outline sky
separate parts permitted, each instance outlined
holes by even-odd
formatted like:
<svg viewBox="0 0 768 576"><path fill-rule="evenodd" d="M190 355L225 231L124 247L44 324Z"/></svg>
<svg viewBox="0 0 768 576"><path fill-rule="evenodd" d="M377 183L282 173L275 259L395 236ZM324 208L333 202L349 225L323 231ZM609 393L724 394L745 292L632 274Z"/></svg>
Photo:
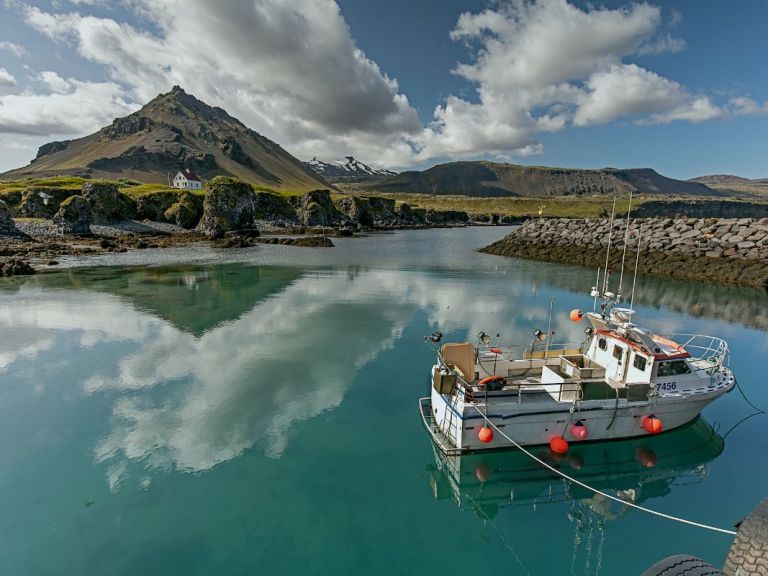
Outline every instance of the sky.
<svg viewBox="0 0 768 576"><path fill-rule="evenodd" d="M305 161L315 156L328 160L351 154L366 163L398 169L419 169L450 160L477 159L566 167L650 167L676 179L723 172L753 178L768 177L768 35L764 34L768 2L754 0L726 3L714 0L680 0L647 2L554 0L217 0L0 0L0 172L29 163L41 144L88 135L178 84L208 104L219 106Z"/></svg>

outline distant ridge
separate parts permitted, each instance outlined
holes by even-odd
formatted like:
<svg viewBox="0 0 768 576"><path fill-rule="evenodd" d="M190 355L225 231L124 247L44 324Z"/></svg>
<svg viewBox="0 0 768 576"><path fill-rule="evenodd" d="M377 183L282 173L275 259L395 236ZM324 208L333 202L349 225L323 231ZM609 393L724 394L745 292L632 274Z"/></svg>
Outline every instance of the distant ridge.
<svg viewBox="0 0 768 576"><path fill-rule="evenodd" d="M309 168L330 182L362 182L362 181L397 175L397 173L391 170L380 168L374 168L356 159L352 156L345 156L344 159L334 162L324 162L316 157L306 163Z"/></svg>
<svg viewBox="0 0 768 576"><path fill-rule="evenodd" d="M702 183L710 187L727 193L743 195L747 194L754 196L764 197L768 196L768 178L756 179L750 179L738 176L725 174L720 174L716 175L708 175L696 177L689 180L691 182Z"/></svg>
<svg viewBox="0 0 768 576"><path fill-rule="evenodd" d="M166 184L179 168L190 168L206 179L219 175L232 175L253 183L273 188L305 191L329 186L325 180L274 142L252 130L220 108L208 106L176 85L170 92L159 95L135 113L117 120L93 134L76 140L49 143L41 147L36 157L28 166L0 174L0 179L15 179L64 175L116 179L121 177Z"/></svg>
<svg viewBox="0 0 768 576"><path fill-rule="evenodd" d="M462 161L438 165L423 171L410 171L361 185L367 189L383 192L402 193L423 193L441 195L545 197L549 196L590 195L660 194L694 196L715 196L727 195L702 183L677 180L665 177L648 168L630 169L607 168L595 170L516 165L486 161Z"/></svg>

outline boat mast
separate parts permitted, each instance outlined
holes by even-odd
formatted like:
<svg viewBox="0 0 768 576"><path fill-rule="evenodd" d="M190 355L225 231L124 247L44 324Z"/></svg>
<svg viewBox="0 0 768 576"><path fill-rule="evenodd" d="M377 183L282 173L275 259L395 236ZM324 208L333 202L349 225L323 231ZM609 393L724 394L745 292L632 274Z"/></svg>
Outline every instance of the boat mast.
<svg viewBox="0 0 768 576"><path fill-rule="evenodd" d="M639 262L641 241L641 233L642 223L640 223L638 228L637 247L636 260L631 294L629 320L631 323L631 317L634 312L633 308L634 296L637 275Z"/></svg>
<svg viewBox="0 0 768 576"><path fill-rule="evenodd" d="M609 237L607 246L604 275L602 293L603 302L601 308L602 315L605 316L605 311L607 303L606 300L606 293L608 288L609 276L609 268L608 270L610 252L612 241L612 234L615 215L616 202L616 198L614 195L609 228Z"/></svg>
<svg viewBox="0 0 768 576"><path fill-rule="evenodd" d="M624 244L622 256L620 278L619 287L616 296L617 303L621 298L623 282L624 267L628 241L629 233L630 218L632 205L632 192L630 192L628 210L626 218L625 234L624 239Z"/></svg>

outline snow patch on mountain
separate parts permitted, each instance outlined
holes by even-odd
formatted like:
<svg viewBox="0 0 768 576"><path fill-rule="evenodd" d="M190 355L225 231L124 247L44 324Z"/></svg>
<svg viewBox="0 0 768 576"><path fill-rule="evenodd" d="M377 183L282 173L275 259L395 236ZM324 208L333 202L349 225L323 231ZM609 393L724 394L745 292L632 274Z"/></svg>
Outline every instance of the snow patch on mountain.
<svg viewBox="0 0 768 576"><path fill-rule="evenodd" d="M351 180L352 179L367 179L391 176L396 175L396 172L383 168L374 168L356 159L352 156L345 156L343 160L339 160L334 162L326 162L315 157L310 161L306 163L308 167L325 178L331 181L335 179Z"/></svg>

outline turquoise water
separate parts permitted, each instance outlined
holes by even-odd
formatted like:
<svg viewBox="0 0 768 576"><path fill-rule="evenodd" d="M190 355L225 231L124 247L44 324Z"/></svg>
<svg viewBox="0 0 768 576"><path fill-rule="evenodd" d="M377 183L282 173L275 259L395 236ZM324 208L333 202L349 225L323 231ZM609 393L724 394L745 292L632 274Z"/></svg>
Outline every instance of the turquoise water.
<svg viewBox="0 0 768 576"><path fill-rule="evenodd" d="M594 497L548 475L514 451L447 460L436 457L418 416L418 398L426 394L433 353L422 338L438 328L451 340L471 339L480 329L512 342L526 342L535 327L545 328L550 297L554 297L558 338L578 338L583 327L568 322L567 310L587 306L594 270L478 255L473 250L504 235L504 228L412 231L339 241L331 251L270 246L236 252L205 250L133 253L120 263L144 266L73 269L0 283L0 573L32 575L307 574L458 574L499 571L509 574L635 574L667 554L687 552L721 565L731 538L651 517ZM766 495L766 416L755 416L739 423L751 410L736 392L712 404L694 425L650 440L585 445L554 463L591 483L661 511L729 528ZM688 284L641 278L635 301L639 320L660 332L706 332L727 337L733 351L732 368L754 404L768 406L762 366L768 346L768 298L761 291ZM171 257L187 263L164 266Z"/></svg>

